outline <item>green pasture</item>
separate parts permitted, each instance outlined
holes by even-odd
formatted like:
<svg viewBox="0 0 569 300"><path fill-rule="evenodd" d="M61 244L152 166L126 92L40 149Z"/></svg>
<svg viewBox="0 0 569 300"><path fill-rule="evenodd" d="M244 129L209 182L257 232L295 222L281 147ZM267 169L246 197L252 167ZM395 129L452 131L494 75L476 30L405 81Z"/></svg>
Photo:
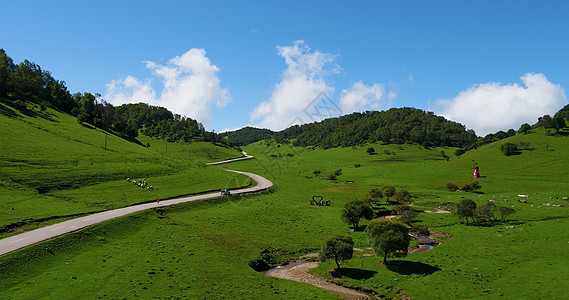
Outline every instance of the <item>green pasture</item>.
<svg viewBox="0 0 569 300"><path fill-rule="evenodd" d="M91 298L116 299L146 298L259 299L335 299L334 295L307 284L267 277L251 269L247 263L265 251L272 263L284 263L305 254L317 252L322 242L331 235L345 233L353 237L357 249L353 259L342 264L344 275L341 284L373 290L384 298L399 297L402 293L414 299L509 299L532 298L561 299L569 297L564 287L569 283L566 273L569 263L565 254L569 249L569 203L561 198L569 195L567 170L569 139L537 132L509 138L511 142L529 142L531 146L520 155L506 157L499 150L500 142L484 146L456 158L453 148L425 149L415 145L368 145L356 147L328 149L297 148L263 141L243 148L256 158L222 166L208 167L192 162L153 173L144 173L145 155L180 163L192 155L206 161L211 158L201 150L189 150L168 144L168 157L164 143L140 139L151 146L126 157L131 161L139 156L142 170L128 177L141 177L158 186L169 186L177 194L185 191L184 178L196 170L194 187L208 189L209 176L228 174L216 183L240 185L247 184L247 179L232 177L224 168L253 172L271 179L275 184L271 191L253 195L233 196L161 208L120 218L0 257L0 299L35 299L43 297L55 299ZM491 199L498 205L514 206L517 211L508 222L484 226L458 224L458 219L451 214L420 214L416 223L453 236L428 252L391 260L387 266L380 265L381 258L363 255L371 253L364 231L354 232L340 220L340 211L345 201L365 197L370 188L390 185L412 192L414 204L426 207L442 207L468 196L480 205ZM127 204L128 199L121 200L120 195L126 192L145 198L143 191L130 184L117 172L116 179L74 189L57 190L58 197L36 194L37 200L54 198L65 199L79 211L85 206L103 209ZM473 163L479 166L483 178L477 179L482 187L479 193L449 192L445 186L449 181L461 185L472 182ZM332 201L332 205L323 207L308 205L314 194ZM332 279L329 270L334 268L334 261L321 264L314 272ZM99 203L97 195L118 195L116 203ZM517 203L517 194L529 194L528 203ZM342 174L329 181L326 175L340 169ZM365 149L374 146L377 154L369 156ZM219 156L234 157L240 153L230 152ZM441 150L451 157L448 161L441 156ZM383 202L381 206L385 211L391 208ZM13 184L2 189L21 188Z"/></svg>
<svg viewBox="0 0 569 300"><path fill-rule="evenodd" d="M187 143L168 143L143 136L139 138L142 145L126 140L87 125L80 125L74 117L49 109L42 112L36 109L38 115L34 117L23 115L0 103L3 107L0 116L0 210L0 228L7 226L17 226L19 231L33 228L50 219L57 219L145 202L176 197L226 188L236 188L236 176L245 185L251 184L243 176L227 172L217 167L209 167L205 163L242 156L237 150L204 142ZM150 191L130 183L126 178L133 180L145 179L148 184L158 188Z"/></svg>

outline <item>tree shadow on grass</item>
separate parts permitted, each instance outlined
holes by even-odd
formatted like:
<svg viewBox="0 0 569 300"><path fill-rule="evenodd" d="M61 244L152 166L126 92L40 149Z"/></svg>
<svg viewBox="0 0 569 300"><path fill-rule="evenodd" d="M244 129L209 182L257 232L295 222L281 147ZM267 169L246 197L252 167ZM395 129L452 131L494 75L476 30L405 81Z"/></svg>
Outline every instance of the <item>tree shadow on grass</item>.
<svg viewBox="0 0 569 300"><path fill-rule="evenodd" d="M358 269L356 268L342 268L334 270L331 274L332 276L337 278L342 277L349 277L349 278L357 280L368 279L372 278L377 272L375 271Z"/></svg>
<svg viewBox="0 0 569 300"><path fill-rule="evenodd" d="M423 275L429 275L433 273L441 270L440 268L434 267L430 265L419 262L415 262L402 260L398 260L394 261L387 261L387 269L394 272L404 275L410 275L414 274Z"/></svg>
<svg viewBox="0 0 569 300"><path fill-rule="evenodd" d="M4 115L11 118L20 118L20 116L12 110L5 105L1 103L0 104L0 114Z"/></svg>

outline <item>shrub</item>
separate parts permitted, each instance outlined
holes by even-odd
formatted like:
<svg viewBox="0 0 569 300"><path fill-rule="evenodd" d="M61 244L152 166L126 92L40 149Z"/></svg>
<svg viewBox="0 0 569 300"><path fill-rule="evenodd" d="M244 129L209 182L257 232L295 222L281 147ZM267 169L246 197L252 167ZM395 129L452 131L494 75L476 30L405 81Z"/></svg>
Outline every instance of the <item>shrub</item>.
<svg viewBox="0 0 569 300"><path fill-rule="evenodd" d="M382 190L384 197L391 197L395 195L396 191L395 187L394 187L390 185L387 185L383 187Z"/></svg>
<svg viewBox="0 0 569 300"><path fill-rule="evenodd" d="M481 187L478 181L476 181L469 184L464 185L462 188L463 191L468 192L473 192L481 188Z"/></svg>
<svg viewBox="0 0 569 300"><path fill-rule="evenodd" d="M447 182L446 187L449 191L454 192L458 190L459 188L457 184L452 183L448 183Z"/></svg>
<svg viewBox="0 0 569 300"><path fill-rule="evenodd" d="M367 148L366 152L371 155L375 154L376 152L374 148L372 147L368 147L370 148Z"/></svg>
<svg viewBox="0 0 569 300"><path fill-rule="evenodd" d="M335 173L331 173L327 174L327 179L330 180L336 180L336 176L337 177Z"/></svg>
<svg viewBox="0 0 569 300"><path fill-rule="evenodd" d="M353 167L357 168L361 167L361 164L357 163L353 165L355 166Z"/></svg>
<svg viewBox="0 0 569 300"><path fill-rule="evenodd" d="M383 192L380 190L376 188L371 188L368 193L368 197L376 199L384 197L383 196Z"/></svg>
<svg viewBox="0 0 569 300"><path fill-rule="evenodd" d="M342 169L337 169L339 170L335 170L334 173L336 176L340 176L342 173Z"/></svg>
<svg viewBox="0 0 569 300"><path fill-rule="evenodd" d="M393 196L398 202L408 202L411 198L412 197L411 193L404 189L400 191L395 193Z"/></svg>
<svg viewBox="0 0 569 300"><path fill-rule="evenodd" d="M458 158L466 152L464 149L457 149L454 153L454 155Z"/></svg>
<svg viewBox="0 0 569 300"><path fill-rule="evenodd" d="M503 155L509 156L517 154L519 154L518 149L516 145L510 142L506 142L508 143L505 143L500 146L500 150L505 154Z"/></svg>

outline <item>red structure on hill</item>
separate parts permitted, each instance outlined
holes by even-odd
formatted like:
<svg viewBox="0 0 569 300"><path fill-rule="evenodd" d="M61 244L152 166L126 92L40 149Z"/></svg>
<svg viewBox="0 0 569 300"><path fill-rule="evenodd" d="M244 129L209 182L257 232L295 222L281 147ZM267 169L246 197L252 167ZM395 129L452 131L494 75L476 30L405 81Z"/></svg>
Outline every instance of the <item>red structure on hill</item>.
<svg viewBox="0 0 569 300"><path fill-rule="evenodd" d="M474 170L473 177L474 178L480 178L480 176L479 167L477 166L476 165Z"/></svg>

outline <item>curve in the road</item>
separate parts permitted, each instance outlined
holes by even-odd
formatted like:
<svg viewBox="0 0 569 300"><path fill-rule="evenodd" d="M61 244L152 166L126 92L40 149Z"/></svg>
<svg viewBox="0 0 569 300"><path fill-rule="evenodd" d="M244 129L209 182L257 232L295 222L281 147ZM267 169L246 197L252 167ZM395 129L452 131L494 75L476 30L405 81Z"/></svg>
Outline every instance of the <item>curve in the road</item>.
<svg viewBox="0 0 569 300"><path fill-rule="evenodd" d="M221 197L221 193L211 193L202 195L162 201L159 203L146 203L98 213L66 221L13 236L0 240L0 255L4 254L50 239L105 221L136 212L162 206L167 206L192 201ZM256 174L241 171L227 170L228 171L239 173L248 176L258 183L253 187L231 191L232 194L241 194L261 191L266 190L273 186L272 182L265 178ZM245 157L225 161L216 163L209 163L212 165L253 158L245 153Z"/></svg>

